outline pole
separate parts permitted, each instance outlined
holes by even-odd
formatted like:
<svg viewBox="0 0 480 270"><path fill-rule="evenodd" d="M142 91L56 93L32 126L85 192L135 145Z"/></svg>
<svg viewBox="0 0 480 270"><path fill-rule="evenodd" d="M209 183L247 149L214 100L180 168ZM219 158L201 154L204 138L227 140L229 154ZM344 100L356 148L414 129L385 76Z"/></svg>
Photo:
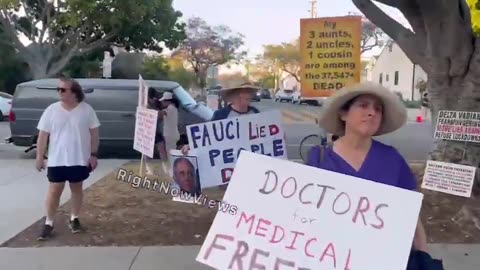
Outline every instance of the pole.
<svg viewBox="0 0 480 270"><path fill-rule="evenodd" d="M414 101L414 97L415 81L416 65L414 62L413 67L412 82L412 89L411 96L411 100Z"/></svg>
<svg viewBox="0 0 480 270"><path fill-rule="evenodd" d="M312 0L311 2L310 0L311 6L311 11L310 9L311 17L312 18L317 18L317 8L316 6L317 2L316 0Z"/></svg>
<svg viewBox="0 0 480 270"><path fill-rule="evenodd" d="M142 178L143 176L143 166L144 160L144 156L142 153L141 160L139 171L139 174Z"/></svg>

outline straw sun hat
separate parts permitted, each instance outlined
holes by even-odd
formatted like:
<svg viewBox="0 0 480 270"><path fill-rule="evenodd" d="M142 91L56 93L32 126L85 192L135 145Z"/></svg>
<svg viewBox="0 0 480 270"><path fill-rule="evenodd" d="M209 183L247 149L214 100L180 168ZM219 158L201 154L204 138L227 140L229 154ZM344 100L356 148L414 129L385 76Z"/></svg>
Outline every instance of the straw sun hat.
<svg viewBox="0 0 480 270"><path fill-rule="evenodd" d="M219 92L222 97L227 99L232 96L231 95L240 90L245 90L249 91L253 96L259 89L259 87L247 82L248 83L243 83L237 86L228 88L224 88L219 91L221 92Z"/></svg>
<svg viewBox="0 0 480 270"><path fill-rule="evenodd" d="M380 85L372 82L366 82L342 89L327 99L319 118L319 124L328 132L335 135L343 136L345 132L343 122L340 118L340 110L349 101L361 95L372 95L378 97L383 104L383 114L381 123L378 132L373 136L378 136L392 132L402 127L407 122L407 112L405 107L397 95Z"/></svg>

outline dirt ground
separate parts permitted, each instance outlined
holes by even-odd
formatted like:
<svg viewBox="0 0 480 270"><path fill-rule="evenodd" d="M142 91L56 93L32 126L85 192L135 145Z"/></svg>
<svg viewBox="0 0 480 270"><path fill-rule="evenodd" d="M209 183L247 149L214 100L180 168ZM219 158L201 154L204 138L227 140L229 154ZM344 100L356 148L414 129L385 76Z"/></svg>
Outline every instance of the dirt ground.
<svg viewBox="0 0 480 270"><path fill-rule="evenodd" d="M68 217L69 203L63 205L55 221L55 237L49 241L39 243L36 238L44 222L43 218L2 245L2 247L80 246L151 246L174 245L201 245L218 210L199 205L171 201L171 197L160 193L139 187L135 188L130 184L116 179L117 170L88 188L85 193L85 203L81 220L87 231L74 235L69 232L66 221ZM422 190L425 195L421 216L427 231L429 242L434 243L480 243L480 193L477 187L470 199ZM216 189L204 193L211 199L221 199L224 193ZM420 185L424 169L423 165L411 165L418 178ZM138 164L132 164L123 168L130 170L138 169Z"/></svg>

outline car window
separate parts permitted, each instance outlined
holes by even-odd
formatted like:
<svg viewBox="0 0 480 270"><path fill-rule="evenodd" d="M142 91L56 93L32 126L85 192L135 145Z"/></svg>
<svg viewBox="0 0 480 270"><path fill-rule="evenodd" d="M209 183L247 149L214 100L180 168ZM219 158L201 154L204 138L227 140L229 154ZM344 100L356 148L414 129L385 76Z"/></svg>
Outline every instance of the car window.
<svg viewBox="0 0 480 270"><path fill-rule="evenodd" d="M182 105L187 107L196 105L197 103L193 97L181 86L177 86L177 87L173 89L173 93Z"/></svg>
<svg viewBox="0 0 480 270"><path fill-rule="evenodd" d="M0 92L0 97L1 97L9 99L13 99L13 96L4 92Z"/></svg>

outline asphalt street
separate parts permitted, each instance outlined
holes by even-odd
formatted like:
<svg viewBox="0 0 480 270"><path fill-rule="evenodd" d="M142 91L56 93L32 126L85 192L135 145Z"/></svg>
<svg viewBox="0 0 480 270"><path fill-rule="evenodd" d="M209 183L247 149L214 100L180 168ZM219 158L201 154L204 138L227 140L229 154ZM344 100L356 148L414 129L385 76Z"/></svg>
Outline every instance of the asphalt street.
<svg viewBox="0 0 480 270"><path fill-rule="evenodd" d="M287 145L287 150L289 159L296 160L300 160L300 152L299 145L303 138L311 134L320 134L321 130L315 123L315 118L319 115L320 107L305 105L298 105L285 102L281 103L270 100L263 100L260 102L253 102L252 106L255 106L262 111L275 109L281 111L284 124L286 129ZM394 146L409 160L425 160L432 145L432 128L429 122L419 123L411 121L401 129L394 133L379 137L378 140ZM35 151L24 153L25 148L4 144L4 138L10 136L9 122L0 122L0 159L31 159L35 157ZM136 159L134 151L129 152L124 149L118 149L118 151L113 151L103 158L111 158ZM319 139L311 138L306 144L302 151L306 151L307 147L317 143ZM409 109L410 120L414 120L416 111Z"/></svg>

